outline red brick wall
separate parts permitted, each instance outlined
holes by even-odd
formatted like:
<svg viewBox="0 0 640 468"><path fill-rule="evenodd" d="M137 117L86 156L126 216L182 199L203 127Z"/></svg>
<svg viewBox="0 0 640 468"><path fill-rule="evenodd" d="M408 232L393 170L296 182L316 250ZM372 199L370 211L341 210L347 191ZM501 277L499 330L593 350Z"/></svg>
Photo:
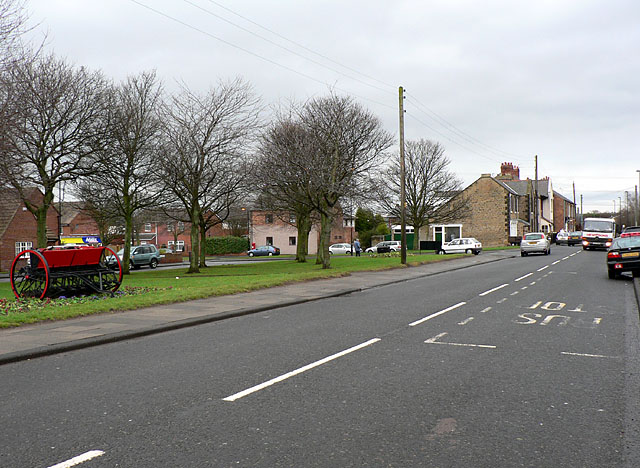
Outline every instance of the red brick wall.
<svg viewBox="0 0 640 468"><path fill-rule="evenodd" d="M21 204L12 220L6 230L4 235L0 241L0 271L5 271L9 272L12 263L15 257L15 246L16 242L32 242L33 248L37 247L37 225L34 215L31 213ZM57 211L53 206L49 208L47 219L47 225L50 232L57 233L58 227ZM41 203L41 194L37 193L40 198L36 203Z"/></svg>

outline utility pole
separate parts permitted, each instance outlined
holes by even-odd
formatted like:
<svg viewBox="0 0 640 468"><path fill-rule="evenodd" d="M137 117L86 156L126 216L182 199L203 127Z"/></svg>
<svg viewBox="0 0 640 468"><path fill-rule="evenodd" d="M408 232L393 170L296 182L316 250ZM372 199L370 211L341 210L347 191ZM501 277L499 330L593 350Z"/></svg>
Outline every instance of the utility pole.
<svg viewBox="0 0 640 468"><path fill-rule="evenodd" d="M583 194L581 194L580 197L580 205L581 203L580 211L581 217L580 226L582 230L583 228L584 217L583 208Z"/></svg>
<svg viewBox="0 0 640 468"><path fill-rule="evenodd" d="M573 211L574 209L573 218L573 228L570 230L575 231L576 229L576 225L577 219L575 211L576 207L576 197L575 186L575 182L573 182Z"/></svg>
<svg viewBox="0 0 640 468"><path fill-rule="evenodd" d="M626 202L625 211L625 223L628 227L629 223L629 200L628 191L625 191L625 204Z"/></svg>
<svg viewBox="0 0 640 468"><path fill-rule="evenodd" d="M638 216L639 212L638 207L638 185L636 185L635 188L635 207L634 214L635 212L634 221L634 225L638 226Z"/></svg>
<svg viewBox="0 0 640 468"><path fill-rule="evenodd" d="M403 104L404 98L404 90L401 85L399 88L399 130L400 162L400 177L401 205L400 209L401 219L401 263L406 264L407 249L406 242L406 224L405 213L406 209L405 178L405 164L404 141L404 108ZM392 241L393 239L393 229L392 231Z"/></svg>
<svg viewBox="0 0 640 468"><path fill-rule="evenodd" d="M535 154L535 176L534 199L534 224L535 228L534 232L539 232L538 206L538 158Z"/></svg>

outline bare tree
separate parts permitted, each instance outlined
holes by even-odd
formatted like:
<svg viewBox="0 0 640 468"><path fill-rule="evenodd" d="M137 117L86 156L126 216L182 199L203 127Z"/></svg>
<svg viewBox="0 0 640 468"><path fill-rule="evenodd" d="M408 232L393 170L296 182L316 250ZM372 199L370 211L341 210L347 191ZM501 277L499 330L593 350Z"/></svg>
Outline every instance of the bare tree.
<svg viewBox="0 0 640 468"><path fill-rule="evenodd" d="M295 225L297 229L296 261L305 263L308 252L308 239L312 224L312 215L313 209L312 202L308 195L307 188L310 182L308 169L306 164L312 156L311 138L304 128L299 122L295 122L289 115L278 119L263 133L258 151L258 156L253 177L257 182L259 194L259 203L261 208L271 210L281 214L283 221L291 223L291 213L295 218Z"/></svg>
<svg viewBox="0 0 640 468"><path fill-rule="evenodd" d="M106 110L105 81L100 73L81 68L77 68L52 55L44 56L29 55L11 64L1 76L0 89L0 117L6 117L11 123L0 127L3 156L0 160L0 172L7 183L18 191L28 210L37 218L37 243L40 248L47 244L46 223L47 212L53 201L55 186L66 181L72 181L87 173L86 159L96 152L96 142L101 140L104 133L102 124ZM27 198L25 188L34 186L40 188L44 195L42 203L37 204Z"/></svg>
<svg viewBox="0 0 640 468"><path fill-rule="evenodd" d="M445 149L440 144L424 139L416 141L407 141L405 147L405 174L406 214L407 222L414 227L414 250L419 248L419 232L422 227L434 222L444 223L454 220L463 218L468 214L469 206L464 197L455 197L462 189L462 182L449 170L450 160L444 155ZM386 171L376 178L376 192L378 202L386 212L400 218L400 165L399 158L395 158Z"/></svg>
<svg viewBox="0 0 640 468"><path fill-rule="evenodd" d="M93 154L90 163L93 172L84 182L83 198L94 205L111 209L109 216L122 219L124 223L124 241L123 272L129 274L129 255L134 232L135 214L147 208L157 206L162 193L158 157L162 141L161 122L159 112L162 101L162 89L157 80L154 72L144 72L138 75L129 77L118 86L111 89L109 114L101 121L107 131L104 141L97 152Z"/></svg>
<svg viewBox="0 0 640 468"><path fill-rule="evenodd" d="M340 201L346 197L357 196L364 188L364 183L370 170L382 163L385 158L385 152L392 144L392 136L384 129L379 119L349 97L331 96L311 100L304 107L299 117L301 123L310 136L312 148L311 156L305 163L310 182L307 188L307 194L314 209L320 214L321 222L320 245L317 261L324 268L330 268L330 259L329 250L331 226L339 208Z"/></svg>
<svg viewBox="0 0 640 468"><path fill-rule="evenodd" d="M183 87L181 93L173 97L171 105L167 107L165 121L166 150L163 155L163 173L167 186L188 214L191 225L190 237L193 254L190 259L189 273L199 272L199 266L204 264L205 244L201 241L207 228L206 221L208 216L217 215L225 204L231 204L240 190L242 181L246 179L244 172L247 144L257 126L259 117L258 100L254 97L251 87L239 79L226 83L221 83L217 89L212 89L205 95L199 95Z"/></svg>
<svg viewBox="0 0 640 468"><path fill-rule="evenodd" d="M20 39L25 30L27 16L23 0L0 0L0 69L11 62L17 51L21 49Z"/></svg>

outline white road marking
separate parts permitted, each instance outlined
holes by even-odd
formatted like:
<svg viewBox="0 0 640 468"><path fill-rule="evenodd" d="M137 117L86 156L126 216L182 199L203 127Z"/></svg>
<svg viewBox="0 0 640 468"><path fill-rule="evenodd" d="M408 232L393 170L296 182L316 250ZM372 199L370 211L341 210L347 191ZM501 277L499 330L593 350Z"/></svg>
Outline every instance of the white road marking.
<svg viewBox="0 0 640 468"><path fill-rule="evenodd" d="M533 275L533 273L529 273L527 274L516 279L515 278L515 282L518 282L532 275Z"/></svg>
<svg viewBox="0 0 640 468"><path fill-rule="evenodd" d="M97 450L92 450L68 460L49 467L50 468L69 468L80 464L95 458L103 455L105 451Z"/></svg>
<svg viewBox="0 0 640 468"><path fill-rule="evenodd" d="M528 289L528 286L525 286L521 287L521 290L524 290Z"/></svg>
<svg viewBox="0 0 640 468"><path fill-rule="evenodd" d="M514 296L520 293L519 292L519 291L515 291L513 292L509 295Z"/></svg>
<svg viewBox="0 0 640 468"><path fill-rule="evenodd" d="M504 297L506 298L499 299L501 300L496 301L496 303L500 304L508 300L508 298Z"/></svg>
<svg viewBox="0 0 640 468"><path fill-rule="evenodd" d="M449 333L444 332L426 340L425 339L425 343L434 344L450 345L455 346L471 347L488 348L494 349L497 347L493 345L466 344L462 343L440 342L439 339L447 335Z"/></svg>
<svg viewBox="0 0 640 468"><path fill-rule="evenodd" d="M492 308L493 307L488 307L484 309L480 312L482 313L485 313L491 310Z"/></svg>
<svg viewBox="0 0 640 468"><path fill-rule="evenodd" d="M570 257L570 256L566 256L561 259L564 260L571 258Z"/></svg>
<svg viewBox="0 0 640 468"><path fill-rule="evenodd" d="M458 325L465 325L474 319L474 317L470 317L460 322L458 322Z"/></svg>
<svg viewBox="0 0 640 468"><path fill-rule="evenodd" d="M295 370L279 376L263 383L237 393L222 399L226 401L232 402L277 383L321 365L348 354L373 344L381 340L379 338L375 338L340 352L324 358Z"/></svg>
<svg viewBox="0 0 640 468"><path fill-rule="evenodd" d="M556 260L558 261L552 262L552 265L558 264L561 260Z"/></svg>
<svg viewBox="0 0 640 468"><path fill-rule="evenodd" d="M620 357L614 356L610 356L594 354L577 353L567 352L561 352L561 354L568 355L576 356L589 357L604 358L617 359Z"/></svg>
<svg viewBox="0 0 640 468"><path fill-rule="evenodd" d="M466 304L466 302L461 302L457 304L440 311L423 318L417 321L410 323L409 326L415 326L436 317L449 311L453 310Z"/></svg>
<svg viewBox="0 0 640 468"><path fill-rule="evenodd" d="M536 281L534 281L529 284L532 286L536 284Z"/></svg>
<svg viewBox="0 0 640 468"><path fill-rule="evenodd" d="M479 296L484 296L489 294L493 292L508 286L508 283L506 283L499 286L484 292L479 294Z"/></svg>
<svg viewBox="0 0 640 468"><path fill-rule="evenodd" d="M539 272L544 270L548 268L550 266L548 265L546 266L545 266L537 270Z"/></svg>

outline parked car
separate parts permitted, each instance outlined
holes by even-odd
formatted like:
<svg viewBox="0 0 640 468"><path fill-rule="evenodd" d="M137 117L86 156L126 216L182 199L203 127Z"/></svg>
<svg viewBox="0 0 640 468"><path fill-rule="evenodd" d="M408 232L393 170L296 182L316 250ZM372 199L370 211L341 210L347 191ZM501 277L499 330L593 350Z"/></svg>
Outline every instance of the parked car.
<svg viewBox="0 0 640 468"><path fill-rule="evenodd" d="M635 276L640 275L640 235L628 235L630 236L616 238L607 252L607 259L606 259L608 275L609 279L615 279L623 272L631 272Z"/></svg>
<svg viewBox="0 0 640 468"><path fill-rule="evenodd" d="M261 246L256 248L248 250L247 254L251 257L256 256L271 256L280 254L280 249L276 247L272 246Z"/></svg>
<svg viewBox="0 0 640 468"><path fill-rule="evenodd" d="M375 245L366 249L364 253L378 253L397 252L401 250L401 241L382 241Z"/></svg>
<svg viewBox="0 0 640 468"><path fill-rule="evenodd" d="M582 241L582 232L580 231L574 231L569 233L568 240L568 245L570 246L577 245L581 245Z"/></svg>
<svg viewBox="0 0 640 468"><path fill-rule="evenodd" d="M568 238L569 240L569 235L570 234L565 231L561 231L556 234L556 244L559 245L569 245Z"/></svg>
<svg viewBox="0 0 640 468"><path fill-rule="evenodd" d="M332 254L347 254L352 255L354 250L350 244L346 243L337 243L339 244L334 244L329 247L329 253Z"/></svg>
<svg viewBox="0 0 640 468"><path fill-rule="evenodd" d="M534 233L528 233L524 235L520 245L521 256L526 256L530 253L541 253L547 255L549 255L551 251L549 237L544 233L536 232Z"/></svg>
<svg viewBox="0 0 640 468"><path fill-rule="evenodd" d="M152 269L156 268L160 261L162 255L156 246L152 244L146 244L148 245L132 246L130 250L130 266L134 269L138 269L142 266L147 265ZM124 248L119 250L116 254L122 263L123 260L124 252ZM115 257L111 256L106 259L110 265L116 263Z"/></svg>
<svg viewBox="0 0 640 468"><path fill-rule="evenodd" d="M472 253L478 255L482 250L482 246L481 242L474 238L458 238L452 240L448 242L443 243L438 253L442 255L449 253Z"/></svg>

